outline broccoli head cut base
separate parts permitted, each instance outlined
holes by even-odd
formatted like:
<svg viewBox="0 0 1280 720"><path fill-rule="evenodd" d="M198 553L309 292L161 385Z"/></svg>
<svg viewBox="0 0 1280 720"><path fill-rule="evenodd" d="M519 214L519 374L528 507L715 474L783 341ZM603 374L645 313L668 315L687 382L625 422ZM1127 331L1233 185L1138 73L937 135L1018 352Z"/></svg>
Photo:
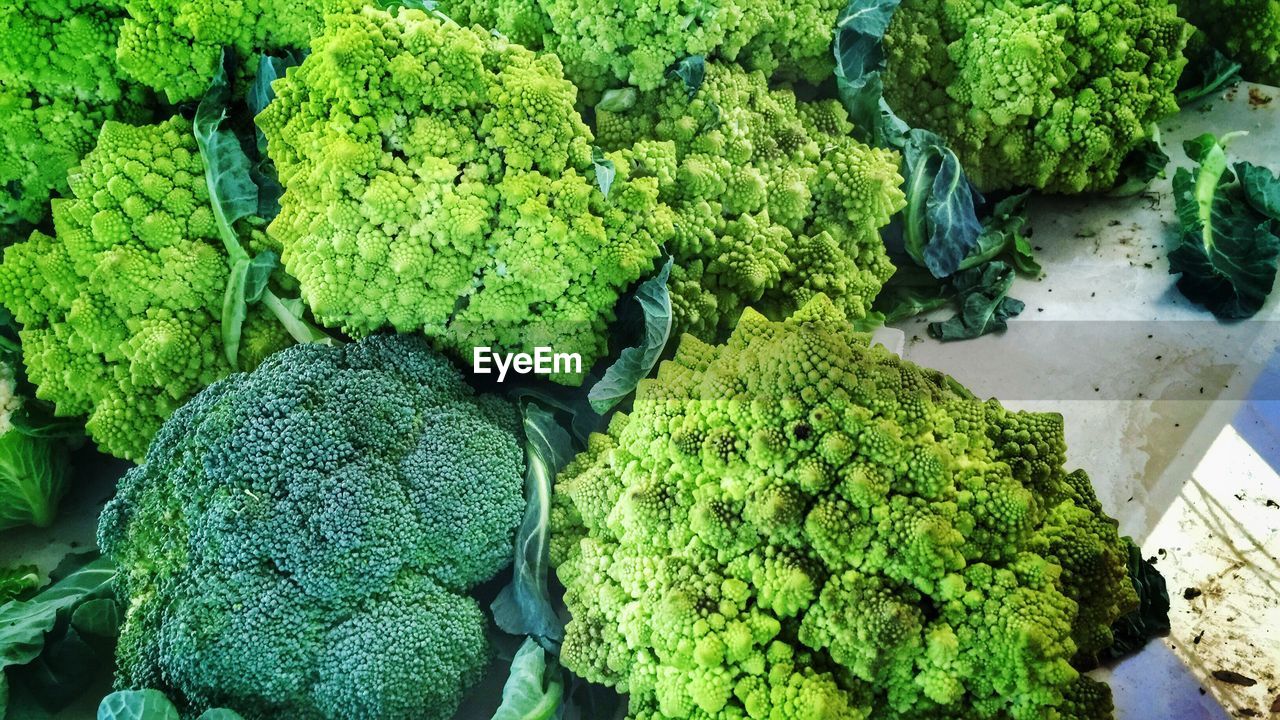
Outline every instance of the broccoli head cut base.
<svg viewBox="0 0 1280 720"><path fill-rule="evenodd" d="M726 344L714 347L688 336L654 379L641 382L631 414L620 414L557 479L551 552L570 613L561 660L572 672L630 694L630 718L884 718L1094 720L1110 716L1110 689L1079 675L1072 665L1110 642L1109 624L1138 602L1126 571L1127 548L1098 505L1084 472L1065 473L1062 419L1057 414L1015 413L974 398L951 379L901 360L852 331L834 305L820 294L789 319L776 323L749 309Z"/></svg>
<svg viewBox="0 0 1280 720"><path fill-rule="evenodd" d="M252 373L235 374L207 388L173 415L159 433L142 464L128 473L100 519L99 545L121 568L119 592L128 608L118 647L118 682L123 687L163 689L195 710L227 706L248 718L442 720L451 717L466 688L477 682L490 660L486 615L468 592L510 563L514 533L523 511L520 431L515 407L493 396L476 396L453 367L417 336L375 336L347 346L301 345L273 355Z"/></svg>

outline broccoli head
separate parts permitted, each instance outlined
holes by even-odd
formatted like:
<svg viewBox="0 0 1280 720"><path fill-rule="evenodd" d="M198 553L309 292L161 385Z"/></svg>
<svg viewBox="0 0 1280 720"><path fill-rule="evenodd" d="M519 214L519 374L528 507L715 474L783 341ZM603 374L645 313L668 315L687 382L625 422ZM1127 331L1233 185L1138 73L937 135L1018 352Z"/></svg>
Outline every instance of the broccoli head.
<svg viewBox="0 0 1280 720"><path fill-rule="evenodd" d="M36 231L26 241L6 247L0 269L0 300L24 327L20 334L27 373L40 398L54 403L60 417L88 415L87 430L104 451L128 459L139 459L166 416L202 388L231 372L220 341L219 322L230 269L217 231L202 163L189 122L176 116L163 123L136 127L116 122L104 123L96 146L68 176L72 197L53 201L55 238ZM262 357L292 341L268 313L254 306L246 323L246 341L240 350L240 367L251 367Z"/></svg>
<svg viewBox="0 0 1280 720"><path fill-rule="evenodd" d="M783 319L819 291L827 295L851 319L862 319L893 270L878 232L905 203L897 153L865 146L849 136L852 128L844 109L835 100L801 101L786 87L771 89L764 75L727 64L708 64L702 84L692 96L678 79L657 91L642 94L628 110L612 111L597 107L597 129L602 146L619 152L632 177L651 176L659 181L660 197L676 213L676 233L668 247L676 259L672 275L673 305L680 328L707 341L724 337L746 305L753 305L771 319Z"/></svg>
<svg viewBox="0 0 1280 720"><path fill-rule="evenodd" d="M119 34L118 65L137 81L165 94L171 103L193 100L204 94L220 65L224 48L228 48L247 61L240 64L244 68L256 68L256 53L305 47L327 13L352 11L364 4L362 0L127 0L129 15Z"/></svg>
<svg viewBox="0 0 1280 720"><path fill-rule="evenodd" d="M553 55L540 56L489 33L463 28L421 11L400 8L330 16L308 59L273 86L278 96L257 119L286 191L269 231L283 246L283 261L319 321L358 336L389 326L401 332L421 330L444 346L469 357L475 344L528 352L538 345L581 354L585 369L606 350L604 331L620 292L649 270L671 230L670 212L658 204L656 178L629 179L620 168L605 194L593 165L592 136L574 109L575 91ZM559 381L577 385L581 375L554 376Z"/></svg>
<svg viewBox="0 0 1280 720"><path fill-rule="evenodd" d="M1234 60L1242 64L1242 75L1245 79L1272 85L1280 85L1280 4L1272 0L1178 0L1178 5L1183 15L1215 45Z"/></svg>
<svg viewBox="0 0 1280 720"><path fill-rule="evenodd" d="M1029 187L1064 193L1109 189L1115 184L1124 158L1142 141L1150 138L1151 123L1177 111L1174 89L1186 61L1182 53L1190 31L1170 0L965 0L904 0L892 19L884 40L886 56L885 98L906 123L942 134L962 161L971 180L983 190Z"/></svg>
<svg viewBox="0 0 1280 720"><path fill-rule="evenodd" d="M50 195L67 193L67 173L92 147L100 124L109 119L141 121L144 117L145 94L125 81L114 63L116 44L124 12L116 3L85 0L15 0L0 6L0 226L33 225L46 218Z"/></svg>
<svg viewBox="0 0 1280 720"><path fill-rule="evenodd" d="M566 629L561 661L579 675L630 693L631 718L996 718L1081 720L1105 717L1109 691L1080 677L1071 660L1108 640L1108 625L1138 602L1126 571L1127 548L1094 499L1085 473L1065 474L1062 420L1057 414L1017 413L975 399L952 379L901 360L853 331L829 299L819 294L785 322L775 322L747 309L726 345L712 346L688 336L654 379L641 381L631 414L619 414L557 478L551 552L572 618Z"/></svg>
<svg viewBox="0 0 1280 720"><path fill-rule="evenodd" d="M197 711L224 705L250 718L447 719L490 660L486 616L467 592L510 563L514 531L522 518L522 455L516 409L494 396L475 396L458 372L420 336L373 336L346 346L300 345L275 354L250 373L237 373L205 389L166 422L141 465L129 472L100 518L99 545L121 567L119 591L129 608L120 636L117 677L121 686L161 688Z"/></svg>

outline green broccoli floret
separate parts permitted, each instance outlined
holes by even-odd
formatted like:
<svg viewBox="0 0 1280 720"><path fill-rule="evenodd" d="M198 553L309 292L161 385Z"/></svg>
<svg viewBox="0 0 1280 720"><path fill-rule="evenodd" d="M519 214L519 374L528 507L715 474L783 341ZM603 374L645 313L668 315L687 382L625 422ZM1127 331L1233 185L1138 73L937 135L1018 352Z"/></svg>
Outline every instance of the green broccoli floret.
<svg viewBox="0 0 1280 720"><path fill-rule="evenodd" d="M67 192L67 173L92 147L100 124L109 119L142 121L145 94L125 81L114 64L115 46L124 11L115 3L86 0L17 0L0 6L0 227L37 224L47 216L49 197Z"/></svg>
<svg viewBox="0 0 1280 720"><path fill-rule="evenodd" d="M1245 79L1272 85L1280 85L1280 4L1272 0L1178 0L1178 6L1184 17L1209 38L1210 42L1234 60L1242 64L1242 75Z"/></svg>
<svg viewBox="0 0 1280 720"><path fill-rule="evenodd" d="M209 387L173 415L158 434L143 464L128 473L100 519L99 544L121 569L119 592L129 605L117 653L121 686L161 688L198 710L224 705L248 717L409 719L448 718L490 660L485 614L466 592L507 566L522 513L522 455L516 409L496 396L476 396L453 367L419 336L374 336L348 346L298 345L271 356L253 372L236 374Z"/></svg>
<svg viewBox="0 0 1280 720"><path fill-rule="evenodd" d="M19 393L14 369L6 360L0 360L0 531L23 525L46 527L54 520L58 505L66 490L69 465L67 444L60 438L41 436L29 433L15 424L15 416L22 412L26 399ZM0 577L0 604L5 603L5 580Z"/></svg>
<svg viewBox="0 0 1280 720"><path fill-rule="evenodd" d="M539 56L498 36L457 26L417 10L364 10L357 14L330 16L308 59L273 86L278 96L257 119L286 191L269 232L282 244L284 266L300 283L303 296L320 322L359 336L389 326L402 333L419 330L468 358L477 344L530 353L538 345L581 354L584 370L606 350L604 331L619 293L648 270L671 231L671 213L659 204L656 178L631 179L620 169L605 197L594 177L591 134L574 109L575 92L554 56ZM565 374L552 379L577 385L581 374Z"/></svg>
<svg viewBox="0 0 1280 720"><path fill-rule="evenodd" d="M232 49L243 61L240 68L255 68L257 53L305 47L327 13L352 11L365 4L363 0L124 0L130 15L119 33L118 65L137 81L165 94L171 103L193 100L204 94L218 69L225 48Z"/></svg>
<svg viewBox="0 0 1280 720"><path fill-rule="evenodd" d="M760 0L715 0L703 3L671 3L640 0L606 3L585 3L574 0L501 0L497 3L474 0L446 0L440 7L460 20L498 29L520 43L554 52L565 65L565 73L593 103L605 89L628 83L646 91L659 87L674 64L693 54L735 62L750 70L817 83L831 75L833 60L830 50L836 19L848 0L807 0L797 3L767 3Z"/></svg>
<svg viewBox="0 0 1280 720"><path fill-rule="evenodd" d="M1064 193L1109 189L1115 184L1123 159L1141 142L1149 138L1152 123L1177 111L1174 89L1186 61L1181 53L1190 31L1169 0L964 0L905 0L894 16L884 40L886 57L885 100L908 124L942 134L962 161L971 180L983 190L1029 187Z"/></svg>
<svg viewBox="0 0 1280 720"><path fill-rule="evenodd" d="M1081 720L1107 717L1108 689L1080 677L1070 660L1104 640L1109 625L1137 602L1126 572L1127 548L1092 496L1085 473L1065 474L1062 420L1057 414L1017 413L975 399L947 377L901 360L855 332L827 297L819 295L783 323L747 309L726 344L714 347L688 336L654 379L641 381L631 414L619 414L557 478L551 553L571 616L563 643L562 664L582 676L631 694L631 718L997 718Z"/></svg>
<svg viewBox="0 0 1280 720"><path fill-rule="evenodd" d="M672 273L673 304L680 329L706 340L720 339L732 328L743 308L751 304L772 319L785 318L818 292L826 293L850 319L862 319L893 270L878 231L905 203L897 153L865 146L849 136L852 128L844 109L834 100L800 101L789 88L770 89L765 76L726 64L707 64L703 83L692 96L678 79L651 93L642 93L630 109L614 112L596 109L599 139L605 149L618 150L630 175L658 178L661 199L676 212L676 233L668 247L676 260Z"/></svg>
<svg viewBox="0 0 1280 720"><path fill-rule="evenodd" d="M26 370L39 398L53 402L60 417L88 415L86 429L103 450L121 458L139 459L166 416L201 389L231 371L220 343L219 322L229 271L226 254L217 232L203 166L189 122L177 116L161 124L136 127L109 121L102 128L97 145L68 176L72 197L53 201L56 238L35 231L27 241L6 247L0 269L0 300L24 327L20 334ZM249 337L240 350L240 367L250 367L268 353L292 342L287 333L258 306L252 307L246 326Z"/></svg>

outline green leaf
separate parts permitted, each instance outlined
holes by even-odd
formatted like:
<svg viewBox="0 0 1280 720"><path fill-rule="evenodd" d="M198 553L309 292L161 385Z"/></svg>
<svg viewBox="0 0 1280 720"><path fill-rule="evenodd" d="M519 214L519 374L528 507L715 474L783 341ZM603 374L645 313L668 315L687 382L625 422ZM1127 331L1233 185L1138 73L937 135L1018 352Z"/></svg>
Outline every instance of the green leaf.
<svg viewBox="0 0 1280 720"><path fill-rule="evenodd" d="M939 278L950 276L958 270L962 261L976 247L982 227L977 218L974 193L957 157L939 136L927 131L915 129L908 133L904 153L907 205L903 213L903 233L905 249L909 256Z"/></svg>
<svg viewBox="0 0 1280 720"><path fill-rule="evenodd" d="M509 675L502 692L502 704L492 716L492 720L548 720L556 716L560 707L564 689L561 670L553 660L549 665L546 651L530 638L525 640L513 658Z"/></svg>
<svg viewBox="0 0 1280 720"><path fill-rule="evenodd" d="M611 187L616 175L616 169L613 161L605 157L603 152L599 148L593 147L593 154L592 161L598 187L607 200Z"/></svg>
<svg viewBox="0 0 1280 720"><path fill-rule="evenodd" d="M223 708L215 708L207 710L198 716L196 720L243 720L243 718L238 712Z"/></svg>
<svg viewBox="0 0 1280 720"><path fill-rule="evenodd" d="M100 703L97 713L97 720L181 720L178 710L166 696L158 690L148 689L144 690L120 690L107 695Z"/></svg>
<svg viewBox="0 0 1280 720"><path fill-rule="evenodd" d="M495 623L504 632L514 635L528 635L557 646L563 638L563 626L552 605L548 588L550 520L552 484L555 476L571 459L574 453L569 435L556 421L553 413L534 402L523 403L523 424L526 440L525 494L527 501L526 510L516 537L512 581L502 589L491 605Z"/></svg>
<svg viewBox="0 0 1280 720"><path fill-rule="evenodd" d="M287 69L301 63L304 55L286 50L282 57L265 54L259 56L258 68L253 81L246 95L245 101L252 116L257 117L276 96L272 84L278 79L284 77ZM258 130L256 131L258 155L266 156L267 142L264 134Z"/></svg>
<svg viewBox="0 0 1280 720"><path fill-rule="evenodd" d="M596 106L597 111L602 111L618 113L627 111L633 107L637 99L636 88L628 87L620 89L612 89L605 91L600 101Z"/></svg>
<svg viewBox="0 0 1280 720"><path fill-rule="evenodd" d="M1214 48L1202 44L1198 51L1191 47L1188 51L1188 62L1179 79L1176 96L1179 107L1185 107L1238 81L1242 65L1231 60Z"/></svg>
<svg viewBox="0 0 1280 720"><path fill-rule="evenodd" d="M58 712L74 701L102 670L112 665L112 654L109 650L102 652L90 644L73 628L69 628L59 637L46 643L46 647L32 663L10 669L16 687L20 687L43 708L51 712Z"/></svg>
<svg viewBox="0 0 1280 720"><path fill-rule="evenodd" d="M668 73L668 78L678 78L683 82L688 93L691 97L696 94L705 78L705 58L701 55L692 55L678 62Z"/></svg>
<svg viewBox="0 0 1280 720"><path fill-rule="evenodd" d="M238 355L248 306L258 302L262 299L271 275L278 266L278 255L272 251L265 251L251 259L243 258L233 263L224 295L220 325L224 354L232 369L238 369Z"/></svg>
<svg viewBox="0 0 1280 720"><path fill-rule="evenodd" d="M1020 273L1037 278L1043 270L1035 259L1033 248L1021 231L1026 222L1025 206L1031 191L1026 191L1005 198L994 205L990 216L983 220L983 229L971 254L960 263L959 270L965 270L980 266L993 260L1000 259L1012 265Z"/></svg>
<svg viewBox="0 0 1280 720"><path fill-rule="evenodd" d="M1220 319L1241 319L1251 317L1259 311L1274 286L1280 254L1280 225L1271 215L1273 196L1280 191L1276 178L1245 163L1238 164L1236 168L1249 176L1239 180L1228 168L1225 146L1235 134L1230 134L1217 141L1209 134L1186 143L1187 155L1200 164L1194 171L1179 167L1173 181L1176 210L1181 232L1177 245L1169 254L1170 274L1181 274L1176 286L1187 298L1206 307Z"/></svg>
<svg viewBox="0 0 1280 720"><path fill-rule="evenodd" d="M946 321L930 323L927 330L931 336L944 342L976 338L991 332L998 332L1006 329L1008 319L1017 316L1024 308L1023 302L1007 296L1015 277L1012 268L1003 262L994 261L982 266L957 273L953 279L952 284L958 296L960 309L957 315Z"/></svg>
<svg viewBox="0 0 1280 720"><path fill-rule="evenodd" d="M27 525L46 528L54 521L58 505L68 487L69 464L66 444L62 439L33 436L14 428L0 436L0 530Z"/></svg>
<svg viewBox="0 0 1280 720"><path fill-rule="evenodd" d="M5 603L39 587L41 583L41 578L36 567L29 565L23 565L14 567L0 568L0 603ZM0 713L0 718L4 717Z"/></svg>
<svg viewBox="0 0 1280 720"><path fill-rule="evenodd" d="M617 361L607 369L602 379L591 387L587 397L596 413L604 414L633 392L640 380L648 376L658 361L670 338L673 322L673 315L668 285L673 260L670 256L657 275L641 284L635 294L634 299L639 305L643 315L644 335L639 344L622 350Z"/></svg>
<svg viewBox="0 0 1280 720"><path fill-rule="evenodd" d="M940 308L951 301L955 294L949 282L935 278L927 270L911 264L901 264L874 300L874 309L884 314L884 324L892 324Z"/></svg>
<svg viewBox="0 0 1280 720"><path fill-rule="evenodd" d="M901 0L851 0L838 16L833 46L838 95L849 114L859 138L878 147L901 147L909 128L888 106L883 97L883 72L885 68L883 37Z"/></svg>
<svg viewBox="0 0 1280 720"><path fill-rule="evenodd" d="M1126 156L1121 165L1116 185L1108 194L1115 197L1128 197L1142 193L1157 178L1164 177L1170 158L1163 148L1157 126L1153 124L1150 131L1150 136L1141 142Z"/></svg>
<svg viewBox="0 0 1280 720"><path fill-rule="evenodd" d="M1118 619L1112 624L1113 642L1100 653L1100 658L1106 661L1115 660L1140 650L1152 638L1166 635L1171 629L1169 618L1170 600L1165 580L1154 564L1143 557L1140 548L1128 537L1124 537L1128 552L1128 573L1139 598L1139 606Z"/></svg>
<svg viewBox="0 0 1280 720"><path fill-rule="evenodd" d="M119 605L114 598L99 598L85 601L75 609L71 617L71 626L82 635L105 638L113 638L118 637L122 619Z"/></svg>
<svg viewBox="0 0 1280 720"><path fill-rule="evenodd" d="M1267 169L1248 162L1241 162L1234 165L1235 170L1246 199L1250 206L1259 213L1275 221L1280 221L1280 178Z"/></svg>
<svg viewBox="0 0 1280 720"><path fill-rule="evenodd" d="M116 574L115 565L108 558L97 558L27 600L14 600L0 606L0 670L10 666L27 664L39 656L45 645L46 633L52 630L59 619L69 617L76 607L88 600L107 596Z"/></svg>
<svg viewBox="0 0 1280 720"><path fill-rule="evenodd" d="M232 264L247 256L233 230L235 222L256 212L259 204L258 189L251 177L251 164L237 138L231 131L221 128L231 99L231 90L224 65L226 56L224 51L224 63L220 65L207 92L198 105L193 122L194 133L205 168L206 182L210 192L211 204L220 235Z"/></svg>

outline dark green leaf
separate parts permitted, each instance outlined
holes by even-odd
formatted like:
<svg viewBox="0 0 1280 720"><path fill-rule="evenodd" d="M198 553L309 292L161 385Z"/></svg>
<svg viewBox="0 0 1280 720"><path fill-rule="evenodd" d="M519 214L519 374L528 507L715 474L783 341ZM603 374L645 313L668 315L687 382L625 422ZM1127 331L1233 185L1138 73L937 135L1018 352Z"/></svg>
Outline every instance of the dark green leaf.
<svg viewBox="0 0 1280 720"><path fill-rule="evenodd" d="M701 55L694 55L685 58L676 64L668 73L668 78L678 78L683 82L689 95L693 96L698 91L705 77L705 58Z"/></svg>
<svg viewBox="0 0 1280 720"><path fill-rule="evenodd" d="M170 700L159 690L145 689L147 690L122 690L114 692L104 698L99 706L97 713L97 720L180 720L179 712Z"/></svg>
<svg viewBox="0 0 1280 720"><path fill-rule="evenodd" d="M957 273L952 281L961 307L958 314L947 321L930 323L928 331L931 336L942 341L950 341L976 338L991 332L998 332L1007 329L1007 320L1022 313L1025 303L1007 296L1014 279L1014 271L1004 262L994 261L982 266Z"/></svg>
<svg viewBox="0 0 1280 720"><path fill-rule="evenodd" d="M616 170L613 161L605 157L602 151L598 148L593 148L593 166L597 184L602 194L607 198L616 175Z"/></svg>
<svg viewBox="0 0 1280 720"><path fill-rule="evenodd" d="M122 620L119 605L114 598L98 598L84 602L75 609L71 617L71 624L81 635L105 638L113 638L118 636Z"/></svg>
<svg viewBox="0 0 1280 720"><path fill-rule="evenodd" d="M1163 177L1170 160L1161 143L1157 126L1152 126L1152 136L1144 140L1127 155L1121 165L1116 185L1108 194L1118 197L1127 197L1139 194L1145 190L1155 178Z"/></svg>
<svg viewBox="0 0 1280 720"><path fill-rule="evenodd" d="M964 271L997 259L1010 263L1019 273L1037 277L1041 274L1042 268L1035 259L1033 248L1022 233L1022 229L1026 222L1025 205L1031 192L1027 191L1007 197L995 204L990 215L983 220L983 229L972 252L961 263L959 269Z"/></svg>
<svg viewBox="0 0 1280 720"><path fill-rule="evenodd" d="M1280 252L1280 225L1265 211L1272 196L1275 179L1243 162L1236 167L1250 175L1248 181L1236 182L1236 176L1227 167L1225 145L1232 136L1224 136L1220 142L1207 134L1187 144L1187 154L1200 164L1195 172L1180 167L1174 176L1173 187L1181 233L1177 246L1169 253L1170 273L1181 274L1176 286L1188 299L1203 305L1221 319L1239 319L1251 317L1259 311L1274 286Z"/></svg>
<svg viewBox="0 0 1280 720"><path fill-rule="evenodd" d="M279 264L279 256L273 251L268 250L261 253L253 258L247 269L244 286L244 301L250 305L260 301L266 288L271 275L277 268Z"/></svg>
<svg viewBox="0 0 1280 720"><path fill-rule="evenodd" d="M633 297L643 312L644 335L639 344L622 350L617 361L609 367L600 381L591 387L588 397L595 412L602 414L607 412L623 399L633 393L640 380L648 376L660 357L670 337L673 321L672 307L668 286L668 280L673 262L669 257L658 274L640 285Z"/></svg>
<svg viewBox="0 0 1280 720"><path fill-rule="evenodd" d="M244 720L240 714L228 709L221 708L207 710L198 716L196 720Z"/></svg>
<svg viewBox="0 0 1280 720"><path fill-rule="evenodd" d="M902 263L875 299L874 308L883 314L885 324L892 324L939 308L947 304L955 295L948 282L934 278L931 273L918 266L908 263Z"/></svg>
<svg viewBox="0 0 1280 720"><path fill-rule="evenodd" d="M1259 213L1275 221L1280 222L1280 178L1267 169L1248 162L1240 162L1234 166L1246 199L1251 207Z"/></svg>
<svg viewBox="0 0 1280 720"><path fill-rule="evenodd" d="M548 589L550 520L552 483L555 476L573 457L573 448L568 433L556 422L554 414L534 402L523 403L523 425L526 438L525 492L527 503L525 514L516 536L512 582L502 589L491 606L495 623L503 631L513 635L528 635L557 648L563 637L563 626L552 605Z"/></svg>
<svg viewBox="0 0 1280 720"><path fill-rule="evenodd" d="M909 128L892 111L883 99L883 71L885 67L883 37L901 0L851 0L838 16L833 46L838 94L849 114L860 139L880 147L895 146L900 147Z"/></svg>
<svg viewBox="0 0 1280 720"><path fill-rule="evenodd" d="M977 244L982 228L976 216L974 193L957 157L938 135L917 129L909 131L904 152L907 204L903 217L903 234L906 253L940 279L952 275Z"/></svg>
<svg viewBox="0 0 1280 720"><path fill-rule="evenodd" d="M212 209L225 247L232 263L247 255L240 245L233 228L235 222L256 212L259 204L258 189L251 177L251 164L234 133L221 127L231 100L231 91L225 67L220 65L208 91L197 107L193 124L194 133L205 168L206 182L210 192Z"/></svg>
<svg viewBox="0 0 1280 720"><path fill-rule="evenodd" d="M600 101L596 106L596 110L617 113L626 111L632 108L636 102L637 96L635 88L628 87L620 89L612 89L605 91Z"/></svg>
<svg viewBox="0 0 1280 720"><path fill-rule="evenodd" d="M1183 148L1186 155L1195 163L1204 163L1205 161L1215 149L1221 149L1218 138L1209 133L1206 133L1183 142ZM1222 163L1222 167L1225 168L1225 157Z"/></svg>
<svg viewBox="0 0 1280 720"><path fill-rule="evenodd" d="M283 56L275 56L264 54L259 57L257 72L246 96L245 100L251 115L255 117L260 114L275 97L275 93L272 84L275 80L284 77L286 70L290 67L300 64L302 55L287 50ZM256 133L258 152L260 156L266 156L267 144L265 136L259 129Z"/></svg>
<svg viewBox="0 0 1280 720"><path fill-rule="evenodd" d="M108 558L100 558L89 563L27 600L14 600L0 606L0 669L14 665L23 665L35 659L45 647L45 633L51 631L59 618L69 617L76 607L87 600L107 596L117 571Z"/></svg>
<svg viewBox="0 0 1280 720"><path fill-rule="evenodd" d="M492 716L492 720L547 720L556 716L560 708L563 692L562 672L553 660L549 665L546 651L530 637L521 646L513 658L509 675L502 692L502 704Z"/></svg>
<svg viewBox="0 0 1280 720"><path fill-rule="evenodd" d="M103 652L91 645L73 628L68 628L61 636L46 643L46 647L36 659L24 666L15 667L10 670L16 687L22 687L25 692L45 709L51 712L58 712L74 701L102 670L112 665L111 651Z"/></svg>
<svg viewBox="0 0 1280 720"><path fill-rule="evenodd" d="M1212 94L1239 80L1240 64L1231 60L1215 49L1203 44L1197 48L1189 48L1188 55L1189 61L1180 77L1176 94L1178 105L1183 108L1202 98Z"/></svg>
<svg viewBox="0 0 1280 720"><path fill-rule="evenodd" d="M224 295L220 327L225 357L233 369L238 369L238 355L248 306L261 301L271 275L278 265L278 256L272 251L266 251L250 259L245 257L234 262L229 273L228 282Z"/></svg>
<svg viewBox="0 0 1280 720"><path fill-rule="evenodd" d="M1112 645L1102 651L1100 658L1104 660L1115 660L1138 651L1152 638L1166 635L1171 629L1169 618L1170 600L1165 580L1154 564L1143 557L1140 549L1130 538L1124 537L1128 552L1128 573L1139 598L1139 606L1115 621L1112 626L1114 639Z"/></svg>

